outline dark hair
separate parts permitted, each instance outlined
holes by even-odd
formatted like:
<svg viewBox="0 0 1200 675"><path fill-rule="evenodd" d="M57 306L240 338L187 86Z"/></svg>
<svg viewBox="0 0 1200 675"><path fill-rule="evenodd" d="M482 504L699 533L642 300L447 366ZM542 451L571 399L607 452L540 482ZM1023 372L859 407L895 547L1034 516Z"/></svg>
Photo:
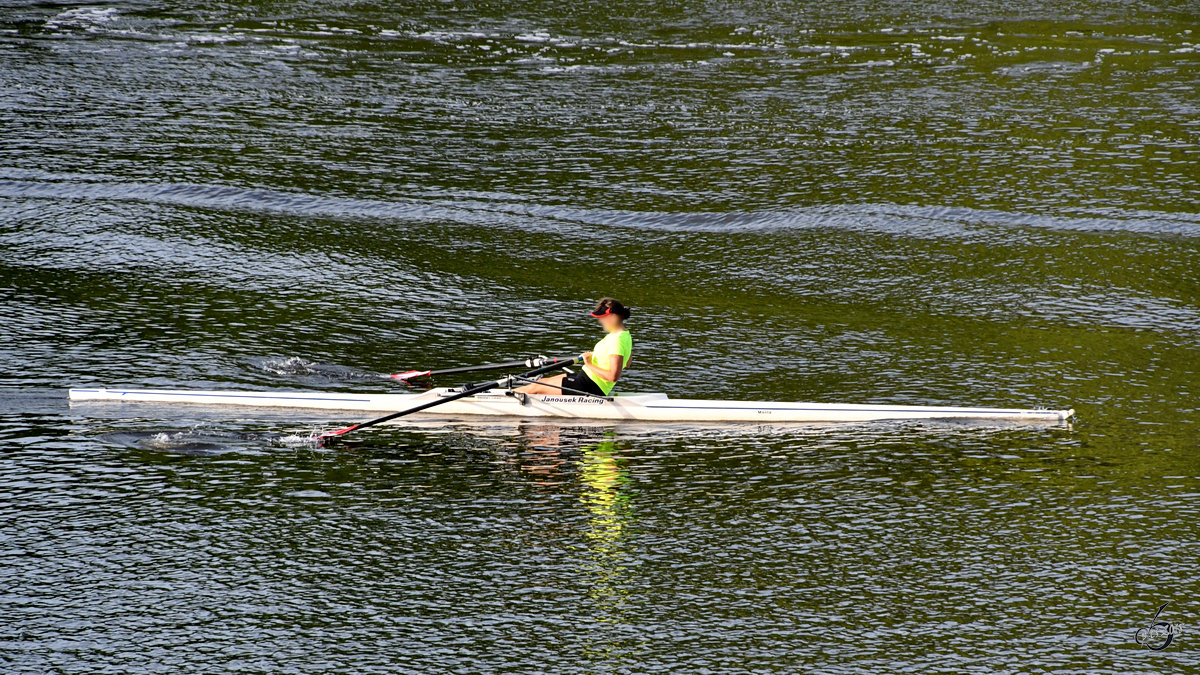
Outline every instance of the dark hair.
<svg viewBox="0 0 1200 675"><path fill-rule="evenodd" d="M599 300L595 308L590 314L597 317L612 314L619 316L625 321L631 316L631 310L616 299L609 297L604 297Z"/></svg>

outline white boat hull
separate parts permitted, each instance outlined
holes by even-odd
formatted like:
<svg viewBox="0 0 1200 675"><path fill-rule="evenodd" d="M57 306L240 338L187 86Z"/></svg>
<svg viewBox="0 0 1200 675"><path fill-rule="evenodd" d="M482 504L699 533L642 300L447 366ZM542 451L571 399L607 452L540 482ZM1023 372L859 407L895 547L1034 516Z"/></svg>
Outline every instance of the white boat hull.
<svg viewBox="0 0 1200 675"><path fill-rule="evenodd" d="M481 394L446 403L417 414L424 417L500 416L533 418L538 417L599 420L629 420L659 422L806 422L811 423L930 419L997 420L1065 422L1075 414L1072 410L1013 409L970 407L805 403L672 399L664 394L627 394L606 399L571 395L522 396L500 391ZM312 409L386 414L445 397L455 390L435 389L419 394L328 393L312 392L232 391L81 388L69 390L70 401L107 401L196 404L201 405ZM391 423L403 424L406 418L400 417Z"/></svg>

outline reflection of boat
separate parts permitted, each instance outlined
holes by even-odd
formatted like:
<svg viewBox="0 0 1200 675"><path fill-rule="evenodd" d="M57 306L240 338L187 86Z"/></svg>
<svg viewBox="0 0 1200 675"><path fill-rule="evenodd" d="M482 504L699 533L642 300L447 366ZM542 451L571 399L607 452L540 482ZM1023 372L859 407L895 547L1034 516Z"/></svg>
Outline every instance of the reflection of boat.
<svg viewBox="0 0 1200 675"><path fill-rule="evenodd" d="M863 422L889 420L938 419L1036 421L1062 423L1074 415L1074 410L1012 409L973 407L767 402L690 399L672 399L665 394L630 394L607 397L563 395L526 395L502 389L447 402L421 415L444 417L477 416L543 417L600 420L633 420L655 422ZM71 401L109 401L199 404L213 406L235 406L312 409L387 413L450 397L462 390L439 388L416 394L343 393L197 390L105 389L79 389L69 390Z"/></svg>

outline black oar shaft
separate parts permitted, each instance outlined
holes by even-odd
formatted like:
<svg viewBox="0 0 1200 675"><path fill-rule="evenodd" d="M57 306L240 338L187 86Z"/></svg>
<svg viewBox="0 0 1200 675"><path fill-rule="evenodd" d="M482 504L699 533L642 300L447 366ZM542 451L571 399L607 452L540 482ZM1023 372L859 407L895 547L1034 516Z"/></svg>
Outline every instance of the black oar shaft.
<svg viewBox="0 0 1200 675"><path fill-rule="evenodd" d="M453 374L471 372L514 368L528 366L534 359L523 360L473 366L464 366L430 371L427 375L432 376Z"/></svg>
<svg viewBox="0 0 1200 675"><path fill-rule="evenodd" d="M429 408L490 390L501 385L499 381L478 385L449 396L442 397L411 408L368 421L354 425L346 429L343 433L353 430L357 430L383 423L402 416L419 412ZM343 435L339 433L335 435Z"/></svg>
<svg viewBox="0 0 1200 675"><path fill-rule="evenodd" d="M386 422L400 417L418 412L463 398L488 391L495 388L506 386L511 379L531 379L551 371L569 366L578 362L578 357L544 359L547 363L516 378L507 378L466 388L462 391L400 411L388 415L323 434L317 438L322 442L326 440L341 436L347 433ZM518 365L524 365L523 361Z"/></svg>
<svg viewBox="0 0 1200 675"><path fill-rule="evenodd" d="M436 370L424 371L413 370L387 376L393 379L406 381L420 377L430 377L453 374L524 367L534 368L570 357L550 357L538 356L527 359L498 363L455 367Z"/></svg>

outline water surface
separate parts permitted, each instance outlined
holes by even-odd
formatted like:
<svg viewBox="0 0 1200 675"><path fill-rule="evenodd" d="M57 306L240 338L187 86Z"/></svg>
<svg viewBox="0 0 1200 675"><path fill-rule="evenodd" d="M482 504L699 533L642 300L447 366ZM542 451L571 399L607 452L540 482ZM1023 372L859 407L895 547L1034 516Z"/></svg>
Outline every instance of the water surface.
<svg viewBox="0 0 1200 675"><path fill-rule="evenodd" d="M1146 3L636 3L240 3L0 4L0 571L0 668L7 672L746 672L1152 672L1196 670L1200 414L1200 61L1194 2ZM379 373L580 351L599 337L583 313L604 293L632 304L637 360L622 388L705 398L1077 408L1074 426L910 424L767 427L418 423L374 433L336 451L313 448L308 433L355 420L346 414L66 404L65 388L84 385L395 391ZM1164 616L1186 630L1162 653L1135 644L1134 633L1166 601Z"/></svg>

